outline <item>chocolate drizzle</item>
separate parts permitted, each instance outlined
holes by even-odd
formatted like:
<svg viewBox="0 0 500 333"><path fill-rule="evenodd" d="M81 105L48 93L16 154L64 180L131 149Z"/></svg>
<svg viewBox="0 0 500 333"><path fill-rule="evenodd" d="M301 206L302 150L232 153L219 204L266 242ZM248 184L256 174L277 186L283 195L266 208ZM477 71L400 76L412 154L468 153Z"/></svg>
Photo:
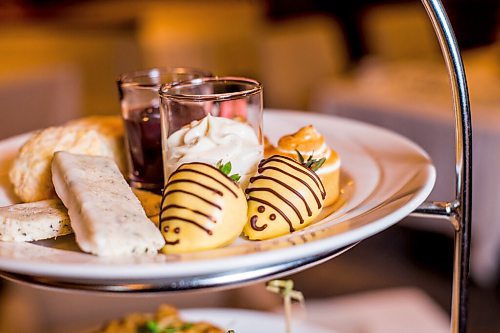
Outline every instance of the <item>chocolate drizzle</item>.
<svg viewBox="0 0 500 333"><path fill-rule="evenodd" d="M257 231L262 231L267 228L268 225L267 224L263 224L263 225L259 227L257 224L258 218L259 217L255 215L253 216L252 216L250 220L250 224L253 229Z"/></svg>
<svg viewBox="0 0 500 333"><path fill-rule="evenodd" d="M268 163L273 161L287 165L293 169L306 175L315 183L319 190L323 199L325 199L326 195L326 191L321 181L315 172L311 170L307 171L303 170L304 166L294 159L286 156L278 155L273 155L267 159L263 160L259 163L259 170ZM289 161L300 166L298 167L286 162Z"/></svg>
<svg viewBox="0 0 500 333"><path fill-rule="evenodd" d="M162 213L169 209L179 209L188 210L196 214L201 215L207 218L214 223L218 222L217 221L214 217L208 214L202 212L198 210L192 209L188 207L180 205L175 204L171 204L164 207L161 210Z"/></svg>
<svg viewBox="0 0 500 333"><path fill-rule="evenodd" d="M220 191L212 187L208 186L196 181L188 179L179 179L175 180L169 181L168 186L175 184L182 183L191 183L200 186L213 192L220 196L223 196L223 193Z"/></svg>
<svg viewBox="0 0 500 333"><path fill-rule="evenodd" d="M253 192L269 192L271 193L287 204L289 207L293 209L299 219L301 225L305 222L300 212L295 205L280 194L274 190L270 188L247 188L245 192L249 194ZM259 176L260 177L271 179L273 179L269 177Z"/></svg>
<svg viewBox="0 0 500 333"><path fill-rule="evenodd" d="M250 196L248 199L248 201L254 201L267 205L272 208L280 214L285 220L288 223L290 232L296 231L295 230L293 227L292 223L288 217L277 207L271 203L267 201L260 198Z"/></svg>
<svg viewBox="0 0 500 333"><path fill-rule="evenodd" d="M221 174L230 181L231 181L231 183L237 187L238 185L219 170L211 165L205 163L197 162L194 162L190 163L185 163L170 175L168 181L170 181L170 180L173 176L182 172L189 172L198 174L204 176L213 180L218 183L224 187L233 194L236 199L238 197L237 192L232 189L226 184L220 180L210 175L203 172L185 167L185 166L194 165L203 165L211 168L215 170Z"/></svg>
<svg viewBox="0 0 500 333"><path fill-rule="evenodd" d="M306 200L299 191L296 190L289 185L277 179L266 176L261 175L254 177L250 178L250 184L259 179L270 180L276 182L286 188L292 192L302 200L304 204L308 214L308 216L312 216L312 212ZM318 204L318 208L321 208L321 204L319 200L311 187L304 181L304 185L309 189L310 189L316 200ZM296 179L296 177L282 170L275 168L275 169L288 175ZM259 169L259 173L262 173L263 169ZM286 199L281 199L283 200L290 204ZM296 208L292 205L295 211L297 212ZM298 179L302 182L304 180ZM275 167L267 167L269 168L273 168Z"/></svg>
<svg viewBox="0 0 500 333"><path fill-rule="evenodd" d="M176 216L169 216L164 218L159 222L162 223L168 221L174 220L178 220L186 222L192 224L205 231L208 235L212 235L212 231L211 230L206 228L197 222L193 220Z"/></svg>
<svg viewBox="0 0 500 333"><path fill-rule="evenodd" d="M196 194L192 193L188 191L178 189L174 189L174 190L167 191L164 195L166 198L169 194L178 193L183 193L196 197L201 200L215 207L220 210L222 210L222 207Z"/></svg>

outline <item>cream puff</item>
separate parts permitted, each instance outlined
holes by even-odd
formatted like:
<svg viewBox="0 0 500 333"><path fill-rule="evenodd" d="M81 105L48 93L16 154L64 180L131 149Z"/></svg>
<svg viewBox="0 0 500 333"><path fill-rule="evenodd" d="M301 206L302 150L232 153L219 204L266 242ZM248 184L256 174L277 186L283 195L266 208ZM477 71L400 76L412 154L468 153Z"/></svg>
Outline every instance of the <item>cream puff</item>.
<svg viewBox="0 0 500 333"><path fill-rule="evenodd" d="M310 124L300 129L295 133L281 137L278 142L277 148L269 144L265 148L265 158L277 154L292 158L298 161L302 158L307 161L326 159L321 166L316 172L325 186L326 192L325 206L331 205L338 199L339 193L340 163L340 158L336 151L327 146L323 136Z"/></svg>
<svg viewBox="0 0 500 333"><path fill-rule="evenodd" d="M247 202L243 192L237 183L222 171L229 173L231 170L221 170L209 164L198 162L184 163L170 175L163 193L159 223L160 229L166 241L166 244L161 251L165 253L180 253L197 251L221 247L231 243L239 236L246 222Z"/></svg>
<svg viewBox="0 0 500 333"><path fill-rule="evenodd" d="M310 168L292 158L281 155L274 155L261 161L256 175L250 179L250 183L246 190L248 205L247 223L244 229L244 233L250 240L260 240L272 238L289 233L303 228L310 224L318 215L323 207L326 196L325 189L318 175Z"/></svg>

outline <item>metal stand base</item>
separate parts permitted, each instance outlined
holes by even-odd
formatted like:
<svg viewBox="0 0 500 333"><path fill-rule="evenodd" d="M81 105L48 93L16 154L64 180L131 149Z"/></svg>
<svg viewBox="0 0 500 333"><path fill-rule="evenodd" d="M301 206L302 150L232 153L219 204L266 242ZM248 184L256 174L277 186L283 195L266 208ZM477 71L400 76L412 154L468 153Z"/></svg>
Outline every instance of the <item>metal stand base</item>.
<svg viewBox="0 0 500 333"><path fill-rule="evenodd" d="M472 133L470 107L465 71L456 40L448 18L442 4L439 0L421 0L424 6L436 32L449 74L452 91L455 115L456 141L456 199L451 202L427 202L420 206L412 215L436 218L444 218L449 220L455 229L453 282L451 316L451 333L465 333L467 321L467 289L469 266L471 231L472 183Z"/></svg>

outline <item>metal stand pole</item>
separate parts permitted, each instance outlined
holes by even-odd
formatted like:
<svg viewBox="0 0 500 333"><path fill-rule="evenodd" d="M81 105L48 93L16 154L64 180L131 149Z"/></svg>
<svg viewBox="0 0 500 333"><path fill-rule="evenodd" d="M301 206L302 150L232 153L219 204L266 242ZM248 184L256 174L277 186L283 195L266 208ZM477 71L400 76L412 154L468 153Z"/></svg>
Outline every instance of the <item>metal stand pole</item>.
<svg viewBox="0 0 500 333"><path fill-rule="evenodd" d="M472 181L472 133L470 108L466 78L463 64L457 43L450 23L442 4L439 0L421 0L424 6L436 32L447 67L451 83L455 113L456 143L456 197L454 202L426 202L417 209L413 215L429 217L443 217L449 220L455 228L453 281L451 315L451 333L465 333L467 320L467 287L469 268L471 229Z"/></svg>

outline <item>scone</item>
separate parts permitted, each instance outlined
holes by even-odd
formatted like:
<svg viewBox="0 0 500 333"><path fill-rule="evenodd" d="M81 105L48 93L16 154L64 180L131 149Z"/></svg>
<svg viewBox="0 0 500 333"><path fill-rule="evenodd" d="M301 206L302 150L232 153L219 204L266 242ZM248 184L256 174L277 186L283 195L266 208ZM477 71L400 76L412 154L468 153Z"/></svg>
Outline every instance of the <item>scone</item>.
<svg viewBox="0 0 500 333"><path fill-rule="evenodd" d="M340 163L340 158L336 151L327 146L323 137L311 124L302 128L295 133L281 137L278 142L277 148L270 144L266 145L265 150L265 157L267 158L273 155L281 155L289 157L299 161L299 155L297 152L298 150L305 160L309 159L312 155L313 159L318 160L324 158L326 159L324 163L316 172L326 189L326 196L324 204L326 206L333 204L338 199L339 193Z"/></svg>
<svg viewBox="0 0 500 333"><path fill-rule="evenodd" d="M56 197L52 181L50 168L52 159L55 152L60 151L66 151L79 154L94 155L113 157L113 152L106 141L97 131L85 127L73 126L63 126L61 127L49 127L34 134L21 148L16 158L13 163L9 173L9 177L16 195L24 202L30 202L39 201Z"/></svg>
<svg viewBox="0 0 500 333"><path fill-rule="evenodd" d="M104 139L112 150L114 159L122 173L125 174L126 165L124 147L124 131L123 122L120 116L91 116L87 117L81 118L70 121L65 125L69 126L77 126L95 130L102 135Z"/></svg>

